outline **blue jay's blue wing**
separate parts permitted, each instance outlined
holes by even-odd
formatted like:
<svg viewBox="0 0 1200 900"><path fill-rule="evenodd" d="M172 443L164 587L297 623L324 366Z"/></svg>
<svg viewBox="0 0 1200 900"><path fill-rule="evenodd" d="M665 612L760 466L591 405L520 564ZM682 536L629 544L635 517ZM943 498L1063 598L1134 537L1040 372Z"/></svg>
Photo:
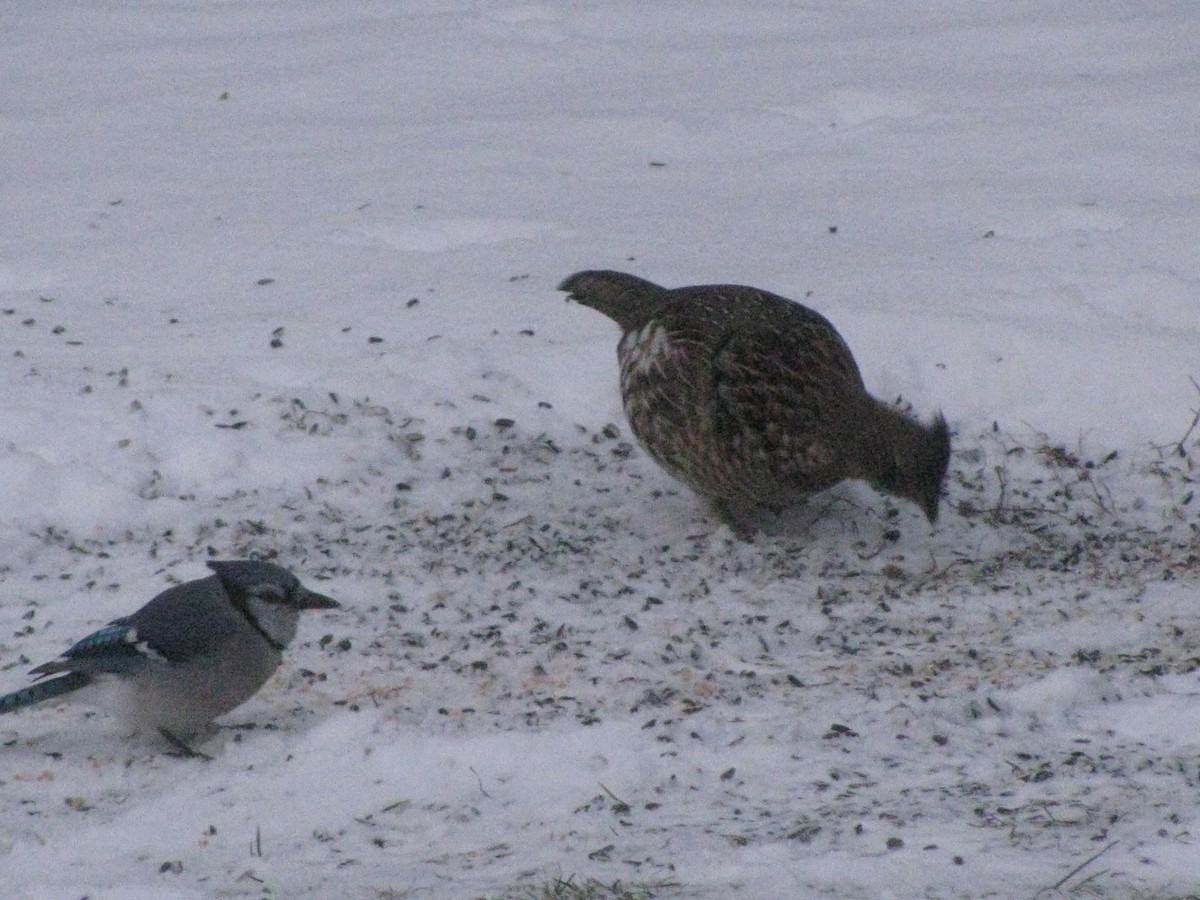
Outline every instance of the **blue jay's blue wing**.
<svg viewBox="0 0 1200 900"><path fill-rule="evenodd" d="M31 669L31 674L42 676L58 672L129 675L153 665L178 664L214 652L240 624L237 613L230 607L218 579L211 577L175 586L162 592L133 614L116 620L74 644L60 658Z"/></svg>
<svg viewBox="0 0 1200 900"><path fill-rule="evenodd" d="M215 575L181 584L162 592L126 619L136 634L136 643L142 645L146 653L174 665L216 653L245 626L245 619L233 606L220 580Z"/></svg>
<svg viewBox="0 0 1200 900"><path fill-rule="evenodd" d="M45 680L0 697L0 715L42 702L77 690L91 683L92 676L79 672L70 672L57 678Z"/></svg>
<svg viewBox="0 0 1200 900"><path fill-rule="evenodd" d="M178 585L162 592L133 614L117 619L74 644L60 658L34 668L30 674L43 676L58 672L100 673L123 675L132 673L154 664L178 664L216 653L246 623L243 615L232 605L221 581L216 575Z"/></svg>
<svg viewBox="0 0 1200 900"><path fill-rule="evenodd" d="M31 674L41 677L58 672L126 674L143 668L152 660L164 661L164 657L141 642L130 616L115 621L91 634L71 646L60 658L43 664L31 670Z"/></svg>

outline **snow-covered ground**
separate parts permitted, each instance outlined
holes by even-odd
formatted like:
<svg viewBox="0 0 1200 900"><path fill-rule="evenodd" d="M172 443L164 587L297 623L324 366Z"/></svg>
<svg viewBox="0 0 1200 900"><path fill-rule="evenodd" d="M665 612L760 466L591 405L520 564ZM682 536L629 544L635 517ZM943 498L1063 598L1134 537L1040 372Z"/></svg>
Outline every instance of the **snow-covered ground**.
<svg viewBox="0 0 1200 900"><path fill-rule="evenodd" d="M1200 175L1198 15L1188 4L527 2L6 2L0 58L0 373L0 691L25 684L24 671L173 582L203 576L208 557L273 556L346 609L308 618L278 677L230 717L214 761L182 759L82 705L53 705L0 719L0 869L9 898L493 897L560 877L655 885L658 897L1180 897L1200 890L1200 432ZM741 543L632 445L618 399L613 324L554 291L569 272L621 268L663 283L746 282L808 302L840 327L876 396L945 412L956 435L948 497L938 526L856 484L816 498L789 534Z"/></svg>

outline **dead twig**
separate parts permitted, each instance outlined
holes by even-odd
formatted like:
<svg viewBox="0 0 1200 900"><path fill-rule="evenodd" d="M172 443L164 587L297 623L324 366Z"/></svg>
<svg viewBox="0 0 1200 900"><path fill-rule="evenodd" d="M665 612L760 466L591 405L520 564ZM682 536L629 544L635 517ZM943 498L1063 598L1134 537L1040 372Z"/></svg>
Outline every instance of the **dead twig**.
<svg viewBox="0 0 1200 900"><path fill-rule="evenodd" d="M486 798L491 799L491 795L486 790L483 785L482 779L474 767L469 767L469 769L475 776L477 780L479 789L482 795Z"/></svg>
<svg viewBox="0 0 1200 900"><path fill-rule="evenodd" d="M1178 456L1183 457L1188 455L1184 445L1193 432L1200 423L1200 409L1194 410L1194 416L1186 432L1175 445L1175 451ZM1189 377L1189 379L1199 394L1200 392L1200 385L1195 378Z"/></svg>
<svg viewBox="0 0 1200 900"><path fill-rule="evenodd" d="M1097 852L1074 868L1052 886L1042 889L1035 894L1035 898L1051 891L1056 891L1085 868L1094 862L1110 850L1120 842L1119 840L1114 840Z"/></svg>

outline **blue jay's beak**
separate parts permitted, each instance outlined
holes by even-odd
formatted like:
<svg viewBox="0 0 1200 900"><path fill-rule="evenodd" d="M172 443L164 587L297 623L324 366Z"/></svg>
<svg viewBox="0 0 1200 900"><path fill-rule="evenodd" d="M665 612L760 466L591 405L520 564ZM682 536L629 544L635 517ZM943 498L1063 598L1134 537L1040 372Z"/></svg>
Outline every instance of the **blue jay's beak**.
<svg viewBox="0 0 1200 900"><path fill-rule="evenodd" d="M331 598L305 588L299 592L292 605L296 608L304 610L313 609L340 609L340 604Z"/></svg>

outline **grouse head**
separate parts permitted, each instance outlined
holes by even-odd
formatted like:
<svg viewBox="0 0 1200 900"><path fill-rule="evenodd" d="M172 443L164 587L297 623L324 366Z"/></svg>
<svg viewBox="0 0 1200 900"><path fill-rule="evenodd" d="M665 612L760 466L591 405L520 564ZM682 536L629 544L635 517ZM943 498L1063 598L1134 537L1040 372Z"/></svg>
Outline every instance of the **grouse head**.
<svg viewBox="0 0 1200 900"><path fill-rule="evenodd" d="M663 288L651 282L626 273L606 270L590 270L576 273L563 281L557 289L568 293L567 299L595 309L610 318L627 331L641 327L653 316L656 303L665 292Z"/></svg>
<svg viewBox="0 0 1200 900"><path fill-rule="evenodd" d="M868 474L868 480L875 488L911 501L921 508L930 523L936 522L939 510L939 502L950 455L950 436L948 427L943 415L939 413L930 424L926 425L890 409L891 415L883 419L892 433L886 443L886 449L875 470Z"/></svg>

